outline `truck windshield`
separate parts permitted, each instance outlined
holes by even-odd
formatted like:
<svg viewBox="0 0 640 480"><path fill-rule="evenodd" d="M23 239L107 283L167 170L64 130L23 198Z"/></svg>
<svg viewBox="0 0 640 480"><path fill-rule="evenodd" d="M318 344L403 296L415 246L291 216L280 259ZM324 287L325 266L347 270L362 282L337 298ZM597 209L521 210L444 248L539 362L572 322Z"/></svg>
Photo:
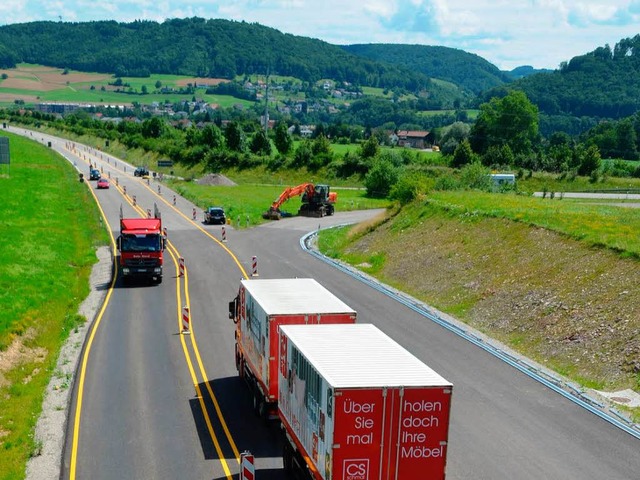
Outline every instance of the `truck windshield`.
<svg viewBox="0 0 640 480"><path fill-rule="evenodd" d="M161 251L161 236L157 234L136 235L130 234L123 234L122 237L121 251L128 252L156 252Z"/></svg>

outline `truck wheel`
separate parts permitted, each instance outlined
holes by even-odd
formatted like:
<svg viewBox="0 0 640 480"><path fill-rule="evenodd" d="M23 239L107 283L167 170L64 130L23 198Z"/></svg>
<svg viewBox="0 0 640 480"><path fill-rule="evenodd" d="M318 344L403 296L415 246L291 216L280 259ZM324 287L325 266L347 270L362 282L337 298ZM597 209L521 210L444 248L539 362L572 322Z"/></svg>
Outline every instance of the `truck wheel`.
<svg viewBox="0 0 640 480"><path fill-rule="evenodd" d="M241 358L238 347L238 345L236 342L235 347L235 365L238 372L239 374L240 372L241 362Z"/></svg>
<svg viewBox="0 0 640 480"><path fill-rule="evenodd" d="M240 357L239 360L239 365L238 369L239 377L242 379L246 378L245 377L245 366L244 361L242 357Z"/></svg>

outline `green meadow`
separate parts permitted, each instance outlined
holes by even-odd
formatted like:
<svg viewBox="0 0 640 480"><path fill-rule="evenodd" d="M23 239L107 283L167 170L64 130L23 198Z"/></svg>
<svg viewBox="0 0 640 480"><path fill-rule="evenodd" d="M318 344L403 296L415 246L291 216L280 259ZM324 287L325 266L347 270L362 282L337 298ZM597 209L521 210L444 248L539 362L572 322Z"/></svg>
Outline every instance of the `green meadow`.
<svg viewBox="0 0 640 480"><path fill-rule="evenodd" d="M86 185L79 182L75 169L54 152L32 141L0 132L0 136L9 136L11 165L0 165L0 236L2 243L0 250L0 355L17 348L20 354L4 362L0 375L0 479L23 479L27 458L38 453L40 446L33 440L33 429L40 411L45 388L54 372L60 348L70 331L86 320L77 315L78 307L89 291L88 277L96 259L95 248L109 241L99 219L99 211Z"/></svg>

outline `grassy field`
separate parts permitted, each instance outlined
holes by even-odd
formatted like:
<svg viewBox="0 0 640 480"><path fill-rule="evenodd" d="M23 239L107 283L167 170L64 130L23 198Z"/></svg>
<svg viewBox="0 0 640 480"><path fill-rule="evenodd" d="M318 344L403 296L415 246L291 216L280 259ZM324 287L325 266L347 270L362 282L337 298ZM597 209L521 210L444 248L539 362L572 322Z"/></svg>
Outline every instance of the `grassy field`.
<svg viewBox="0 0 640 480"><path fill-rule="evenodd" d="M27 458L38 453L39 445L33 441L33 428L40 412L44 389L54 371L60 346L73 328L85 320L76 314L78 307L89 291L88 278L95 259L95 245L106 243L108 238L99 221L99 213L88 189L77 181L77 173L67 162L47 148L16 136L0 133L10 138L11 166L0 165L0 235L3 247L0 251L0 450L0 480L23 478Z"/></svg>
<svg viewBox="0 0 640 480"><path fill-rule="evenodd" d="M623 208L555 197L553 200L515 195L499 195L477 192L470 194L466 192L438 192L430 195L429 200L444 210L450 210L452 215L466 215L471 217L479 215L507 219L556 231L592 246L602 246L640 259L640 216L635 208Z"/></svg>
<svg viewBox="0 0 640 480"><path fill-rule="evenodd" d="M252 102L224 95L207 95L204 88L197 88L194 94L166 94L154 93L156 82L160 82L163 87L179 88L196 83L196 79L188 76L154 74L146 78L122 77L123 83L130 86L120 88L125 91L132 89L135 93L114 92L115 87L108 85L116 80L110 75L69 71L66 75L62 69L26 64L21 64L15 69L0 70L9 77L0 81L0 104L13 104L15 100L24 100L27 105L42 102L70 102L96 104L130 104L134 102L149 104L153 102L163 103L167 100L171 103L186 100L190 101L194 97L225 107L241 104L245 106L254 105ZM148 94L141 94L143 85L148 89Z"/></svg>
<svg viewBox="0 0 640 480"><path fill-rule="evenodd" d="M193 182L171 181L171 186L183 196L194 202L203 209L209 206L220 206L224 207L228 218L236 225L242 227L259 224L269 220L262 219L262 215L287 187L297 185L297 183L279 185L265 185L245 184L234 186L201 185ZM386 208L389 204L388 200L366 198L364 190L359 189L335 187L329 182L332 190L338 192L338 200L335 207L337 211L345 211L376 208ZM300 197L295 197L284 203L280 210L295 215L300 207ZM318 179L316 183L323 183L323 179Z"/></svg>

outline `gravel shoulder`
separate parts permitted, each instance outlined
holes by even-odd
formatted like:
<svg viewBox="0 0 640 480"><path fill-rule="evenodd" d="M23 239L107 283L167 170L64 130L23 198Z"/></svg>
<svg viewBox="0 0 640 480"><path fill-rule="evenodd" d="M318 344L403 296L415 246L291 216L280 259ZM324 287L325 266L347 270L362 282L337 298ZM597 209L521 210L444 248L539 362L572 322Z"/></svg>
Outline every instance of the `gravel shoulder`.
<svg viewBox="0 0 640 480"><path fill-rule="evenodd" d="M112 280L113 268L113 259L110 246L97 249L98 262L94 265L90 277L91 291L80 307L78 313L87 319L83 326L72 332L62 348L57 363L56 370L46 390L42 410L35 429L35 440L41 445L40 454L31 458L26 467L26 480L58 479L60 475L62 457L65 441L71 396L86 337L103 303Z"/></svg>

